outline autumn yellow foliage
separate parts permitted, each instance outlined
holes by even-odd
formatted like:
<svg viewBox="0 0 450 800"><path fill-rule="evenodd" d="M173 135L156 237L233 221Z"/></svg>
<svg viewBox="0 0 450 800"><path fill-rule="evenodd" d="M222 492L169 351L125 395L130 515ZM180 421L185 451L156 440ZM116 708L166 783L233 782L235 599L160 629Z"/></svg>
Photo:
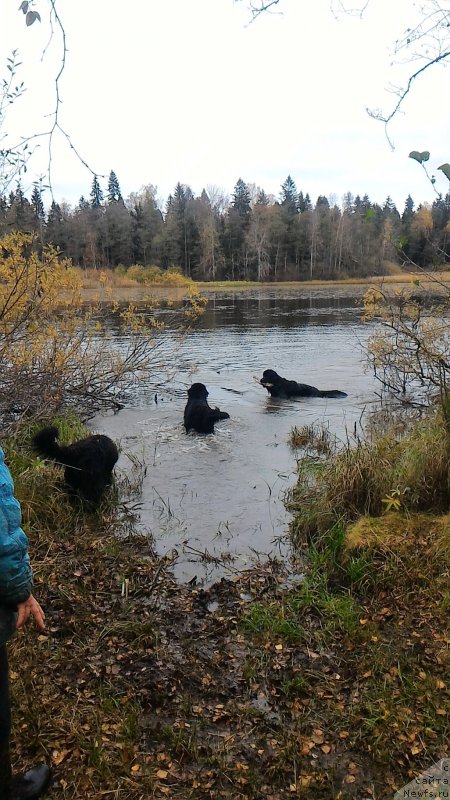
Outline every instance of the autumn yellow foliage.
<svg viewBox="0 0 450 800"><path fill-rule="evenodd" d="M75 407L85 418L100 408L120 406L123 394L133 385L137 376L152 367L161 373L174 354L165 352L171 344L168 336L164 347L157 338L162 324L150 312L154 306L147 302L146 314L142 316L132 304L122 308L113 299L111 290L108 305L83 302L81 274L51 246L40 248L30 234L12 233L0 239L0 366L2 378L0 385L0 407L5 419L17 420L21 416L40 415L47 416L65 407ZM179 328L189 327L204 307L197 292L191 292L186 301L184 311L174 323ZM116 347L111 331L111 316L125 335L121 347ZM107 284L106 274L99 279Z"/></svg>
<svg viewBox="0 0 450 800"><path fill-rule="evenodd" d="M432 293L417 280L416 286L389 291L385 288L370 288L364 296L364 318L368 321L375 321L379 323L369 337L367 349L368 361L378 379L386 391L399 397L408 398L408 393L429 399L438 396L445 405L450 376L448 357L450 346L450 329L449 316L450 294L448 287L436 279Z"/></svg>

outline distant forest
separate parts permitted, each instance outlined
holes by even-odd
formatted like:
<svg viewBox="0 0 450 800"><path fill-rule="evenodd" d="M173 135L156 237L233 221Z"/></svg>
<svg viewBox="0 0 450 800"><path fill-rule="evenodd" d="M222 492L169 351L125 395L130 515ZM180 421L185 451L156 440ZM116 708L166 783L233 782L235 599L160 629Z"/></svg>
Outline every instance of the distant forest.
<svg viewBox="0 0 450 800"><path fill-rule="evenodd" d="M20 185L6 197L0 197L0 235L15 230L35 233L41 244L52 243L77 266L89 269L155 265L163 269L176 267L186 276L199 280L284 280L331 279L384 274L396 264L410 261L429 270L449 262L450 195L436 198L432 205L415 205L411 197L407 196L403 210L399 211L389 196L382 206L371 202L368 196L345 194L341 206L320 195L313 204L309 195L298 190L290 175L281 186L278 199L239 178L230 199L215 187L209 187L196 197L188 185L178 183L162 211L158 206L155 186L147 186L123 200L117 175L111 171L105 195L96 176L93 180L89 198L81 197L76 208L54 201L46 212L40 189L36 184L28 200Z"/></svg>

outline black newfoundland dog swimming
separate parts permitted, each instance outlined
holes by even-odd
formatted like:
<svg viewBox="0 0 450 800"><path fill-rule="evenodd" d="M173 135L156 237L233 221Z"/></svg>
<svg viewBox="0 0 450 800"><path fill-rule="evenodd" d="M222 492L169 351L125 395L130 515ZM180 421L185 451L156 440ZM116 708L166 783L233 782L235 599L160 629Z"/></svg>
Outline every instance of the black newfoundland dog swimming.
<svg viewBox="0 0 450 800"><path fill-rule="evenodd" d="M208 405L207 398L209 394L206 387L203 383L194 383L188 390L188 401L185 407L184 414L184 425L187 433L192 429L198 432L207 434L214 433L214 425L217 421L230 418L229 414L221 411L217 408L212 408Z"/></svg>
<svg viewBox="0 0 450 800"><path fill-rule="evenodd" d="M76 495L91 508L97 507L106 489L112 482L112 472L119 456L116 444L107 436L99 434L94 434L65 446L59 445L57 441L59 434L58 427L47 427L38 432L33 438L33 447L39 455L52 459L64 467L64 478L69 494Z"/></svg>
<svg viewBox="0 0 450 800"><path fill-rule="evenodd" d="M320 390L313 386L286 379L280 376L273 369L266 369L263 374L260 384L265 387L271 396L277 398L304 397L314 397L343 398L347 397L347 393L337 390Z"/></svg>

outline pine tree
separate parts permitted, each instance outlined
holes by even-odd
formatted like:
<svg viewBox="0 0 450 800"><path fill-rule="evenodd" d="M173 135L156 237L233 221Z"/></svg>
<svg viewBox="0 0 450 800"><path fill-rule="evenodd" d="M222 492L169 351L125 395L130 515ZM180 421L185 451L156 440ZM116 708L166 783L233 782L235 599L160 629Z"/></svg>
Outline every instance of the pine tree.
<svg viewBox="0 0 450 800"><path fill-rule="evenodd" d="M104 198L103 192L100 187L98 179L96 175L94 175L92 186L90 194L91 202L91 207L95 209L100 208L103 202Z"/></svg>
<svg viewBox="0 0 450 800"><path fill-rule="evenodd" d="M123 203L123 199L120 188L119 182L117 176L114 171L111 170L108 181L108 190L107 199L109 203Z"/></svg>

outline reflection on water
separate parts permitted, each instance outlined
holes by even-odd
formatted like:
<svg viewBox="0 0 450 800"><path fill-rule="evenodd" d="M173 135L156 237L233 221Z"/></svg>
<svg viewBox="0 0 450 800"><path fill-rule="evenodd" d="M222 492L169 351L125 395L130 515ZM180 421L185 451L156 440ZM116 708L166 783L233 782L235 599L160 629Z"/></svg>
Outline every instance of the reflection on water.
<svg viewBox="0 0 450 800"><path fill-rule="evenodd" d="M286 328L302 326L334 324L338 312L341 322L351 322L359 319L361 312L359 297L355 292L351 295L334 293L331 296L328 289L309 289L299 294L299 290L284 291L282 298L278 291L263 291L256 297L247 293L214 294L210 297L206 311L201 320L199 327L205 329L220 327L236 326L243 330L255 327L281 327Z"/></svg>
<svg viewBox="0 0 450 800"><path fill-rule="evenodd" d="M116 415L96 418L94 428L121 441L122 453L118 467L126 470L129 463L126 453L144 460L148 470L144 480L141 519L142 529L151 532L161 555L176 548L179 556L174 569L181 581L195 577L207 584L224 574L244 568L257 556L288 556L286 533L289 517L283 505L283 495L295 482L296 461L286 441L292 427L323 421L343 439L358 425L365 408L375 400L373 379L364 372L362 350L369 328L361 323L356 294L349 288L331 296L329 291L276 293L214 294L198 327L179 345L173 355L171 381L163 386L160 375L138 385L129 406ZM185 434L182 423L187 387L196 380L207 384L210 404L228 412L231 418L216 424L216 435ZM275 400L254 380L270 367L284 376L325 389L342 389L350 395L344 400L321 398L300 398L296 400Z"/></svg>

